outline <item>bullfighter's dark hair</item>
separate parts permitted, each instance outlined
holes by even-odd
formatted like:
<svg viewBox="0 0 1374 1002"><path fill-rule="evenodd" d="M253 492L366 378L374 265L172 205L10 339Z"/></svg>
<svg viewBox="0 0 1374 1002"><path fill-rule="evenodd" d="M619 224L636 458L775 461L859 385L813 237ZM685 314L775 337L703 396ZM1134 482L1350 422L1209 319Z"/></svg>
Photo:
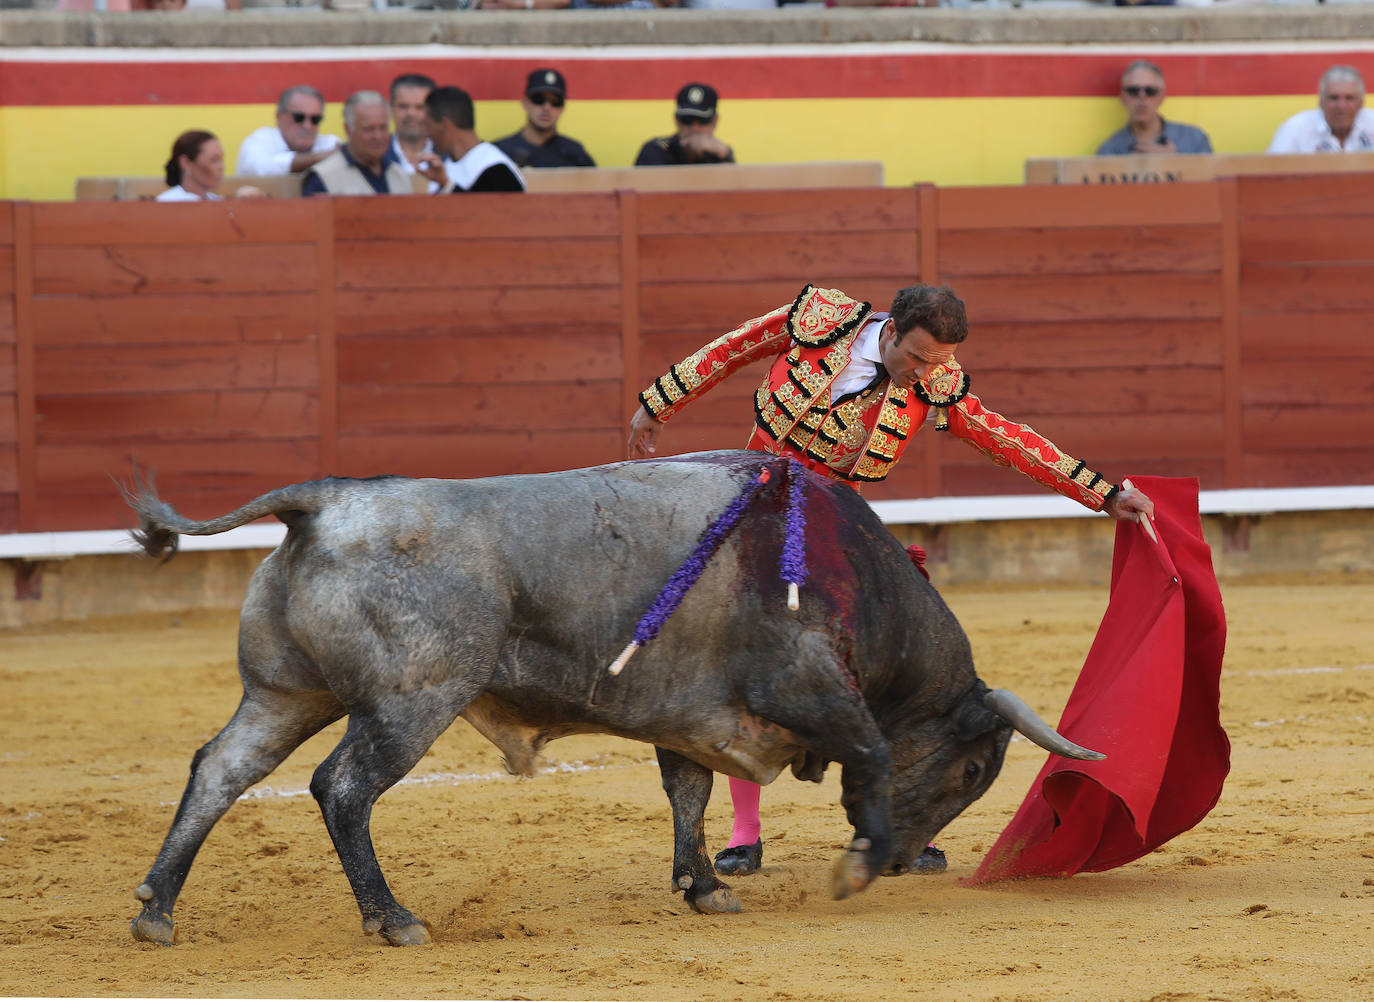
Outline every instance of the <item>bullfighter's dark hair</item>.
<svg viewBox="0 0 1374 1002"><path fill-rule="evenodd" d="M896 330L897 341L914 328L919 327L927 331L939 342L951 344L963 342L969 333L965 306L948 285L933 286L913 285L899 290L895 296L890 311Z"/></svg>
<svg viewBox="0 0 1374 1002"><path fill-rule="evenodd" d="M391 83L389 93L390 100L394 103L396 99L397 91L402 88L422 88L428 91L432 91L436 85L434 80L428 76L418 73L406 73L396 77Z"/></svg>
<svg viewBox="0 0 1374 1002"><path fill-rule="evenodd" d="M174 141L171 151L171 155L165 166L165 180L168 186L174 187L182 184L183 174L179 158L185 156L193 161L198 157L204 145L208 142L217 139L213 133L202 130L189 130L184 132Z"/></svg>
<svg viewBox="0 0 1374 1002"><path fill-rule="evenodd" d="M461 88L454 86L444 86L433 89L425 100L429 117L437 121L449 121L460 129L471 130L475 129L475 113L471 96Z"/></svg>

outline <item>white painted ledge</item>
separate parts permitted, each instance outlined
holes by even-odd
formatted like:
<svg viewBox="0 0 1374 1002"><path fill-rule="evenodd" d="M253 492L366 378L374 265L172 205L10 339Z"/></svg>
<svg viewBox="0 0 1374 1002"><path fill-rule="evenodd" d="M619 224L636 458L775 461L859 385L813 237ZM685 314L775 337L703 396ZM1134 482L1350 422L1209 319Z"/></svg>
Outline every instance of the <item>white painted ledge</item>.
<svg viewBox="0 0 1374 1002"><path fill-rule="evenodd" d="M939 524L984 521L1091 517L1097 514L1062 496L1050 494L1006 496L950 497L872 502L872 507L886 524ZM1269 514L1283 512L1367 509L1374 508L1374 485L1201 491L1199 501L1202 514L1225 515ZM0 559L54 560L84 555L134 553L138 549L124 529L20 534L0 534ZM180 547L182 551L273 548L285 537L285 526L276 522L247 525L212 537L181 536Z"/></svg>

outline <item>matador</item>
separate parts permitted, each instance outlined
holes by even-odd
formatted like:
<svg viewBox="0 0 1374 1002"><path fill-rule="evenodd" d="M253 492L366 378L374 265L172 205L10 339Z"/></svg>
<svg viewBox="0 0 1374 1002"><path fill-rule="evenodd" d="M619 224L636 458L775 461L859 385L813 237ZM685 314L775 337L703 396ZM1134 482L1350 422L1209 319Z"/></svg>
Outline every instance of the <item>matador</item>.
<svg viewBox="0 0 1374 1002"><path fill-rule="evenodd" d="M915 285L898 290L887 314L835 290L807 285L792 303L750 320L677 363L638 396L641 406L632 418L628 454L636 459L653 453L662 424L740 368L769 356L775 359L754 397L755 425L747 446L795 459L815 471L856 487L884 480L933 409L935 429L950 432L1001 465L1013 467L1035 481L1090 508L1123 520L1153 513L1153 502L1139 490L1114 484L1030 429L986 408L970 390L970 380L953 355L969 332L964 304L948 286ZM750 873L761 867L762 847L758 785L732 777L729 782L735 818L731 841L715 858L716 871L729 876ZM945 854L931 845L914 866L920 873L945 870Z"/></svg>

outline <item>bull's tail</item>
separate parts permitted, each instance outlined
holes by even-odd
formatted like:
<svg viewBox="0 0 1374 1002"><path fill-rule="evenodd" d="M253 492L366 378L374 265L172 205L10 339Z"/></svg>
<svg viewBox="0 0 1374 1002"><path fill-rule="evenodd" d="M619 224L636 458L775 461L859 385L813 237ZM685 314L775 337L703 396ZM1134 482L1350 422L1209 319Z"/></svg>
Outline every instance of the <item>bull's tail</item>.
<svg viewBox="0 0 1374 1002"><path fill-rule="evenodd" d="M312 514L321 511L334 492L320 489L331 481L319 481L296 484L274 490L255 499L232 512L207 521L195 521L180 514L169 504L158 497L151 476L146 479L135 467L132 485L120 485L125 499L138 518L139 527L131 531L131 536L146 554L166 562L177 552L180 535L215 535L273 514L290 526L293 514Z"/></svg>

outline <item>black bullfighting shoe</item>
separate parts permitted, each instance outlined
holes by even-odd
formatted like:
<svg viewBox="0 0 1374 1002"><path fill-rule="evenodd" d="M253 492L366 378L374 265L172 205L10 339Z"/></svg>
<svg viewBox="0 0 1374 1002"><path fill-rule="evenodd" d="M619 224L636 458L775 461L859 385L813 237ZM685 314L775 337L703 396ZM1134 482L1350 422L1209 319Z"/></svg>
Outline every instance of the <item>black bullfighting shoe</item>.
<svg viewBox="0 0 1374 1002"><path fill-rule="evenodd" d="M761 868L762 843L760 839L753 844L726 848L715 856L714 868L718 874L729 876L745 875L756 871Z"/></svg>
<svg viewBox="0 0 1374 1002"><path fill-rule="evenodd" d="M913 861L910 867L910 872L925 874L933 874L942 872L947 869L947 863L946 854L933 845L928 845L917 859Z"/></svg>

